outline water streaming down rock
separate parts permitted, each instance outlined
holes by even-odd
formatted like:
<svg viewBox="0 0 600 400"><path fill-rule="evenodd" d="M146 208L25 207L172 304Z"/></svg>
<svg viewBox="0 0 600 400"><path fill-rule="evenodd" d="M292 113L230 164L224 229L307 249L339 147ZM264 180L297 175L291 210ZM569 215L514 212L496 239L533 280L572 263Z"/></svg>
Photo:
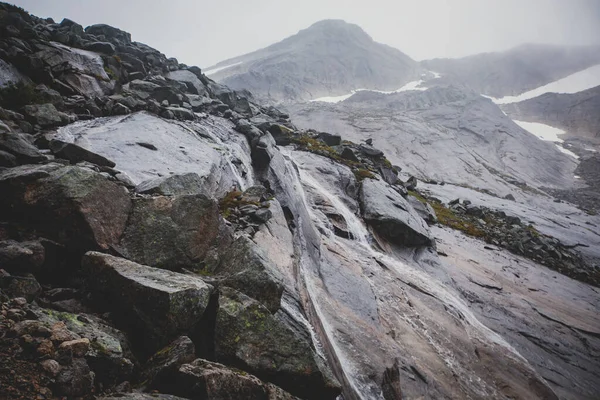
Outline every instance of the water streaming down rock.
<svg viewBox="0 0 600 400"><path fill-rule="evenodd" d="M501 390L494 381L500 376L490 368L495 363L506 364L522 377L507 385L517 387L524 384L525 390L538 396L553 393L544 385L543 380L519 354L502 338L479 321L462 299L449 288L419 267L373 249L368 243L369 234L361 220L332 191L325 188L327 184L324 180L317 181L307 168L301 168L296 172L293 152L285 150L287 178L292 180L294 206L299 228L296 238L301 245L298 278L304 289L305 308L310 320L320 334L330 361L345 387L344 396L348 399L384 399L379 382L381 370L399 358L403 384L408 393L435 393L452 397L468 395L481 398L502 398ZM352 239L344 239L336 236L322 217L306 189L310 189L328 200L346 220ZM492 356L489 360L475 362L466 352L468 348L477 353L481 345ZM452 387L448 387L442 376L450 374L459 382ZM300 233L311 231L322 233L320 238ZM404 296L408 306L397 300Z"/></svg>

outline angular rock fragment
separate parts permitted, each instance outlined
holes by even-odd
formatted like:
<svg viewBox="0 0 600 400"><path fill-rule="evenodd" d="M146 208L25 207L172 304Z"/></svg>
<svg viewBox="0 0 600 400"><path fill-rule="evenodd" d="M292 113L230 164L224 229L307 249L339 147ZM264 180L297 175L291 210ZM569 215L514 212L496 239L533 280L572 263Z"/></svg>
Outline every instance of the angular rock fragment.
<svg viewBox="0 0 600 400"><path fill-rule="evenodd" d="M82 264L87 277L87 284L96 301L109 308L134 337L139 338L139 342L135 344L142 353L150 355L159 348L166 345L179 334L183 334L192 329L201 318L208 304L212 287L199 278L141 265L122 258L96 252L87 252L83 259Z"/></svg>

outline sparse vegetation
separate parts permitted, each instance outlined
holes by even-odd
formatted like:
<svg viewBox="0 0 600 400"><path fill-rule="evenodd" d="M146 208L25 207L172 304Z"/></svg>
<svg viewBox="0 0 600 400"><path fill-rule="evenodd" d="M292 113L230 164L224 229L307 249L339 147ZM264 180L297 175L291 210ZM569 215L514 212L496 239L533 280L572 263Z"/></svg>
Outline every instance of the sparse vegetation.
<svg viewBox="0 0 600 400"><path fill-rule="evenodd" d="M12 84L4 88L0 89L0 106L4 108L16 110L26 105L33 104L40 104L45 102L45 100L41 94L36 91L34 85L21 82L16 84Z"/></svg>
<svg viewBox="0 0 600 400"><path fill-rule="evenodd" d="M242 192L237 190L232 190L225 195L219 202L219 206L221 214L223 218L228 219L231 215L231 211L232 209L246 205L250 205L261 206L258 202L244 200L242 197Z"/></svg>
<svg viewBox="0 0 600 400"><path fill-rule="evenodd" d="M362 168L358 168L358 169L353 170L353 172L358 182L360 182L367 178L372 179L376 179L375 175L370 171L366 169Z"/></svg>

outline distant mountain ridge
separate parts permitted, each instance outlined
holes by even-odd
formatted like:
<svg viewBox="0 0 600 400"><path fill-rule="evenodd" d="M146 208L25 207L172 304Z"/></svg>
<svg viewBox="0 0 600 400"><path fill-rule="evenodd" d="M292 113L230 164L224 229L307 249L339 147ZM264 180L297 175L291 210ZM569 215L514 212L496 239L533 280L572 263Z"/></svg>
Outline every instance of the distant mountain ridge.
<svg viewBox="0 0 600 400"><path fill-rule="evenodd" d="M553 45L531 44L525 44L506 51L483 53L455 59L435 59L422 61L421 65L425 68L441 73L483 94L494 97L517 95L544 85L600 63L600 46L582 46L572 47Z"/></svg>
<svg viewBox="0 0 600 400"><path fill-rule="evenodd" d="M513 118L525 121L543 123L565 130L569 135L600 139L600 86L579 92L570 94L558 93L547 93L538 97L520 102L503 105L502 109Z"/></svg>
<svg viewBox="0 0 600 400"><path fill-rule="evenodd" d="M397 49L376 42L357 25L340 20L325 20L316 23L292 36L263 49L244 55L223 61L205 70L212 78L234 89L248 89L258 97L273 101L303 101L325 96L343 95L353 90L364 88L383 90L394 90L417 78L422 71L418 63ZM215 70L215 74L210 74L210 70Z"/></svg>

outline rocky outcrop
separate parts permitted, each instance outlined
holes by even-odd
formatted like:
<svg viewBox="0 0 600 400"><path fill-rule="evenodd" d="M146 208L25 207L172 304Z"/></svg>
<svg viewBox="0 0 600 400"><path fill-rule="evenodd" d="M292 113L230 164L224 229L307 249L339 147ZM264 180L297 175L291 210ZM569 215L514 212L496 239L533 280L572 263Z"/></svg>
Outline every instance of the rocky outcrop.
<svg viewBox="0 0 600 400"><path fill-rule="evenodd" d="M52 163L44 165L25 165L0 173L0 191L7 194L0 199L0 215L7 220L18 218L19 223L25 224L74 249L87 249L91 248L106 249L117 243L124 229L131 206L131 201L126 190L100 174L77 166L64 166Z"/></svg>
<svg viewBox="0 0 600 400"><path fill-rule="evenodd" d="M208 254L213 248L227 245L229 238L221 219L217 202L201 194L194 195L168 196L135 199L129 220L120 243L120 251L128 258L142 264L176 271L184 268L194 270L202 270Z"/></svg>
<svg viewBox="0 0 600 400"><path fill-rule="evenodd" d="M298 336L275 315L256 301L241 293L229 288L221 288L216 319L215 354L217 361L246 370L265 380L273 382L293 394L304 398L319 399L334 399L339 393L338 383L328 380L328 375L321 372L315 359L316 355L309 342L304 338Z"/></svg>
<svg viewBox="0 0 600 400"><path fill-rule="evenodd" d="M363 218L369 224L380 234L392 242L406 246L430 245L434 243L431 234L424 221L409 203L388 184L370 179L365 179L362 184L360 192L360 201Z"/></svg>
<svg viewBox="0 0 600 400"><path fill-rule="evenodd" d="M573 94L557 93L546 93L535 98L515 103L502 105L502 109L514 119L523 121L543 123L564 130L569 136L578 136L586 138L600 138L600 117L597 112L600 107L600 87L596 87Z"/></svg>
<svg viewBox="0 0 600 400"><path fill-rule="evenodd" d="M88 252L83 259L83 267L86 273L89 289L98 303L112 311L130 333L139 338L139 342L134 344L141 353L147 355L167 344L177 335L190 331L203 316L213 288L198 278L149 267L116 257L94 252Z"/></svg>
<svg viewBox="0 0 600 400"><path fill-rule="evenodd" d="M297 398L275 386L261 381L254 376L239 370L229 368L221 364L201 359L198 359L191 363L182 365L179 369L173 384L177 393L185 397L212 400L227 398L235 398L253 400L296 400Z"/></svg>

